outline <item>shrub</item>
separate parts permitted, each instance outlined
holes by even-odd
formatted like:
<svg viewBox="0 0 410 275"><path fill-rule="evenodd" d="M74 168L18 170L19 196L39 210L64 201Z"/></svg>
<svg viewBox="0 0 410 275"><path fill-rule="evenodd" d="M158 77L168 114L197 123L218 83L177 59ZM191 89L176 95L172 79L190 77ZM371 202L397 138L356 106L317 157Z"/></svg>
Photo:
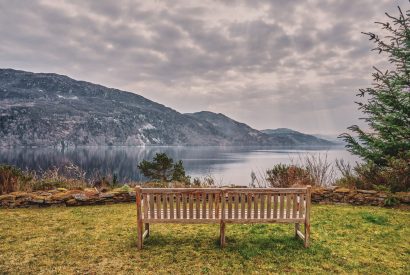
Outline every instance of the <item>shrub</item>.
<svg viewBox="0 0 410 275"><path fill-rule="evenodd" d="M308 171L305 169L294 165L276 164L273 168L266 171L266 179L269 184L273 187L277 187L281 188L288 187L295 185L307 185L312 184L312 181Z"/></svg>
<svg viewBox="0 0 410 275"><path fill-rule="evenodd" d="M394 158L392 157L387 159L387 165L383 166L379 166L369 160L367 163L358 164L353 168L340 161L335 162L337 167L343 176L336 181L336 185L352 188L363 189L373 189L381 191L390 191L394 192L403 191L410 191L410 153L406 155L400 156L400 158Z"/></svg>
<svg viewBox="0 0 410 275"><path fill-rule="evenodd" d="M58 168L49 169L41 173L39 173L24 171L13 166L7 165L0 165L0 194L8 193L18 191L24 191L49 190L58 188L75 189L82 189L87 187L87 183L83 177L84 173L77 167L70 163Z"/></svg>
<svg viewBox="0 0 410 275"><path fill-rule="evenodd" d="M303 156L299 156L299 160L302 166L306 170L309 175L311 181L311 185L320 186L328 186L333 184L335 179L334 167L332 162L329 162L327 154L321 155L323 154L307 154Z"/></svg>
<svg viewBox="0 0 410 275"><path fill-rule="evenodd" d="M13 166L7 165L0 165L0 194L10 193L11 192L23 190L30 189L29 184L32 179L31 175Z"/></svg>

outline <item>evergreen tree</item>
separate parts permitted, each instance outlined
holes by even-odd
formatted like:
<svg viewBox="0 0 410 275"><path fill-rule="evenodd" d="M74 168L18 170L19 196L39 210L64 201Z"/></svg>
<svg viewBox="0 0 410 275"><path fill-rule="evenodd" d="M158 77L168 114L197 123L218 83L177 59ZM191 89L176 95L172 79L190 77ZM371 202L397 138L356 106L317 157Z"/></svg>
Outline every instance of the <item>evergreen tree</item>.
<svg viewBox="0 0 410 275"><path fill-rule="evenodd" d="M175 163L174 163L172 158L168 157L166 153L157 153L154 158L152 162L144 160L138 164L137 168L138 167L144 176L152 180L165 182L174 181L180 181L184 182L189 181L189 177L185 175L185 170L183 166L183 162L181 160Z"/></svg>
<svg viewBox="0 0 410 275"><path fill-rule="evenodd" d="M403 13L399 6L399 16L395 17L386 13L389 22L384 23L380 22L375 22L389 34L383 37L373 33L364 33L377 45L373 50L386 55L391 65L391 70L382 71L376 67L373 74L374 84L369 88L359 90L358 96L364 99L362 102L355 102L359 105L359 109L366 115L363 119L368 125L371 131L365 131L356 125L351 126L347 128L357 134L357 139L347 133L342 134L340 137L346 141L348 150L354 154L359 156L363 159L374 163L379 166L387 166L389 158L406 158L406 152L410 152L410 10Z"/></svg>

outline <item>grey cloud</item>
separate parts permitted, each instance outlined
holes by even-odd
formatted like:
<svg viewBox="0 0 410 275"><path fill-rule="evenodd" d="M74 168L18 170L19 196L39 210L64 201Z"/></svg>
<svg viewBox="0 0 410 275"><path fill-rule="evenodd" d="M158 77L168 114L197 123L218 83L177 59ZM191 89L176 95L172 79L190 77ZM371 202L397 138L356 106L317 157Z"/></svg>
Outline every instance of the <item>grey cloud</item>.
<svg viewBox="0 0 410 275"><path fill-rule="evenodd" d="M369 85L372 65L381 60L370 53L371 45L359 31L377 30L372 21L384 20L384 11L395 12L397 4L409 8L408 1L382 1L360 0L355 1L323 0L289 1L285 0L190 1L135 1L131 0L103 1L14 1L0 0L0 66L33 71L55 72L113 87L130 90L183 112L192 112L204 109L224 113L258 128L293 127L310 132L321 132L319 128L323 114L332 119L323 124L323 132L343 131L357 112L353 100L358 88ZM348 117L342 116L341 111L350 113Z"/></svg>

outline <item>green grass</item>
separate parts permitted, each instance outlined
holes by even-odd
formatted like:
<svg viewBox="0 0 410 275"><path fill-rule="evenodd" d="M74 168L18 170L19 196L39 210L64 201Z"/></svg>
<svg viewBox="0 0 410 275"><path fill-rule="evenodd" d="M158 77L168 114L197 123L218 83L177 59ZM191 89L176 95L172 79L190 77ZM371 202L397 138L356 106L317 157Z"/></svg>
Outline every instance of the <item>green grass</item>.
<svg viewBox="0 0 410 275"><path fill-rule="evenodd" d="M187 274L260 273L311 273L410 274L410 211L370 207L336 206L312 206L312 231L311 248L304 249L301 241L294 238L293 225L266 224L248 225L227 225L227 247L221 250L218 243L219 225L175 225L155 224L151 225L151 236L145 242L144 250L140 251L136 250L136 213L134 204L117 204L119 205L66 208L0 210L0 274L66 274L161 273Z"/></svg>

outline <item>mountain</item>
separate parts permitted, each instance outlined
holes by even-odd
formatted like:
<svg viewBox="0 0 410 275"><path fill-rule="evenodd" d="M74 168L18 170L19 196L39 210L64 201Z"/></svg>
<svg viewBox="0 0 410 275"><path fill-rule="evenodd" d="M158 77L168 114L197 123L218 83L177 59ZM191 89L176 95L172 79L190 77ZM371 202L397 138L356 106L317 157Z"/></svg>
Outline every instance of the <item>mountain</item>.
<svg viewBox="0 0 410 275"><path fill-rule="evenodd" d="M314 134L312 135L318 138L326 140L335 143L333 144L341 145L345 145L345 142L341 139L336 136L338 135L328 135L318 134Z"/></svg>
<svg viewBox="0 0 410 275"><path fill-rule="evenodd" d="M261 145L270 145L275 144L275 141L265 134L258 131L243 123L238 122L220 113L219 114L211 112L206 111L196 112L197 113L185 114L188 116L196 119L214 128L219 134L221 136L229 140L234 144L241 144L250 145L254 144Z"/></svg>
<svg viewBox="0 0 410 275"><path fill-rule="evenodd" d="M306 134L293 130L285 128L279 128L277 129L271 129L261 130L261 132L266 134L270 136L271 138L275 138L282 141L283 143L288 142L290 146L302 144L306 146L331 146L336 144L328 140L322 139L315 136Z"/></svg>
<svg viewBox="0 0 410 275"><path fill-rule="evenodd" d="M288 145L306 145L290 138L267 134L254 129L245 124L235 121L224 115L210 112L201 112L189 114L183 114L136 94L106 87L88 82L75 80L63 75L48 73L34 73L9 69L0 69L0 147L21 146L60 146L105 145L273 145L277 146Z"/></svg>

